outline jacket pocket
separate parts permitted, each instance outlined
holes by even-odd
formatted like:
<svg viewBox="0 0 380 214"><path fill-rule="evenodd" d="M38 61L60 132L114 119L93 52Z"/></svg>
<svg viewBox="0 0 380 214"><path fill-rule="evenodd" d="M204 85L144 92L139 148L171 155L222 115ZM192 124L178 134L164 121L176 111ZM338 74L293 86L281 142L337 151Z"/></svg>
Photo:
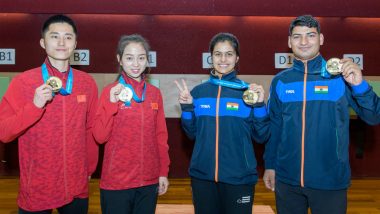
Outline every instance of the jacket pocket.
<svg viewBox="0 0 380 214"><path fill-rule="evenodd" d="M253 159L254 154L253 147L252 145L248 145L247 143L244 143L244 156L247 169L250 169L251 170L255 168L254 163L254 157Z"/></svg>
<svg viewBox="0 0 380 214"><path fill-rule="evenodd" d="M32 177L34 162L34 160L31 160L28 171L27 178L26 188L27 192L31 193L30 192L31 188L32 190L31 185L32 179L33 175Z"/></svg>
<svg viewBox="0 0 380 214"><path fill-rule="evenodd" d="M336 152L337 158L340 162L341 160L341 155L339 139L338 131L339 130L335 129L335 133L336 147Z"/></svg>
<svg viewBox="0 0 380 214"><path fill-rule="evenodd" d="M336 154L338 161L345 163L348 162L349 156L348 158L349 154L348 148L349 146L347 142L350 140L346 139L346 136L342 135L338 132L340 131L336 129Z"/></svg>
<svg viewBox="0 0 380 214"><path fill-rule="evenodd" d="M116 149L116 144L112 149L111 156L110 154L108 165L107 173L110 175L111 175L112 166L113 166L112 164L114 157Z"/></svg>

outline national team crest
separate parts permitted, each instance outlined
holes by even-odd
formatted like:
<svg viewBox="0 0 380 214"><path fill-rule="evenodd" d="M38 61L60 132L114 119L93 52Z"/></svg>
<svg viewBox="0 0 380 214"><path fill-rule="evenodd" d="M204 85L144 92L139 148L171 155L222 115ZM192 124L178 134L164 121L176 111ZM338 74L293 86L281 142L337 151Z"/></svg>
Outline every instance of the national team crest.
<svg viewBox="0 0 380 214"><path fill-rule="evenodd" d="M227 102L226 109L228 110L232 110L237 111L239 108L239 104L237 103Z"/></svg>
<svg viewBox="0 0 380 214"><path fill-rule="evenodd" d="M328 86L315 86L314 89L314 93L319 94L327 94L328 92Z"/></svg>

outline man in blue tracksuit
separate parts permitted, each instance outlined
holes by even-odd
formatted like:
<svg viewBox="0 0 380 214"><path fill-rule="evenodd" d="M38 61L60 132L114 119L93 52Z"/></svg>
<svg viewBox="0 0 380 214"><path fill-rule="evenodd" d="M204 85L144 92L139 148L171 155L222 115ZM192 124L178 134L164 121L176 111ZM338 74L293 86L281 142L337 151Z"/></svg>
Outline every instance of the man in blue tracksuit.
<svg viewBox="0 0 380 214"><path fill-rule="evenodd" d="M307 14L294 19L290 26L288 43L295 56L293 67L285 70L276 75L272 82L268 106L271 120L271 137L265 149L265 168L264 181L267 188L275 191L277 211L282 214L306 214L309 206L313 214L335 214L346 213L347 205L347 189L350 184L350 168L348 155L349 143L349 106L353 108L360 118L369 124L378 124L380 120L380 104L379 99L372 89L363 78L359 66L348 59L341 59L342 67L342 74L335 76L330 75L326 72L325 65L326 61L319 53L320 45L323 45L324 38L317 20Z"/></svg>
<svg viewBox="0 0 380 214"><path fill-rule="evenodd" d="M252 141L263 142L269 137L269 119L264 102L264 91L261 85L250 84L249 88L258 93L258 102L253 106L245 104L242 99L244 90L234 87L249 86L237 78L235 67L239 59L239 44L237 38L229 33L221 33L214 36L210 43L210 52L212 56L213 66L209 81L198 85L190 93L184 81L182 86L176 82L180 92L179 100L182 110L182 126L188 137L195 140L195 146L193 150L189 172L191 177L193 200L196 214L251 214L254 195L254 187L257 181L256 161L253 148Z"/></svg>

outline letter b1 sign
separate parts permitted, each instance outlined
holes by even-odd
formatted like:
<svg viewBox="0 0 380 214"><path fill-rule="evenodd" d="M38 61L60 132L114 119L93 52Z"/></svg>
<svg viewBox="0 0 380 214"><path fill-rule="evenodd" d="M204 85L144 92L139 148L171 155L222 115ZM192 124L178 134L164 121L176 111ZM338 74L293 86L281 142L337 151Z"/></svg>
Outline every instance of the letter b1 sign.
<svg viewBox="0 0 380 214"><path fill-rule="evenodd" d="M14 65L15 63L15 49L0 49L0 64L5 65Z"/></svg>

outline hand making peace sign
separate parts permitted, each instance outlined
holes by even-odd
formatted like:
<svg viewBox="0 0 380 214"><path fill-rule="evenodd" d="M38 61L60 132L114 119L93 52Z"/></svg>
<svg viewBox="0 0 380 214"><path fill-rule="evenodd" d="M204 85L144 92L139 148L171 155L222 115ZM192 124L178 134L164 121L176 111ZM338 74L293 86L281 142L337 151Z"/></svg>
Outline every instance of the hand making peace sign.
<svg viewBox="0 0 380 214"><path fill-rule="evenodd" d="M186 83L182 78L182 86L175 80L174 82L179 90L179 103L182 104L191 104L193 103L193 99L190 93L190 92L187 87Z"/></svg>

